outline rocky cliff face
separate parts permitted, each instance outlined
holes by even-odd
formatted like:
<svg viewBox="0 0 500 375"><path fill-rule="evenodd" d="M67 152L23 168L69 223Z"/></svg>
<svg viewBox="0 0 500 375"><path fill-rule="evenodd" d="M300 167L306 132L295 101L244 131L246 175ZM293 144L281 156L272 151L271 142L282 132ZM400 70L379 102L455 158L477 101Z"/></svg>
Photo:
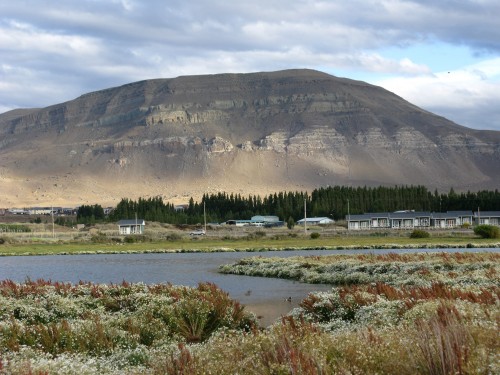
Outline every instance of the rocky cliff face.
<svg viewBox="0 0 500 375"><path fill-rule="evenodd" d="M115 203L124 197L134 198L160 195L172 201L183 201L190 196L198 197L205 192L228 191L244 194L264 194L284 190L304 190L334 184L365 185L423 184L431 188L466 190L499 188L500 184L500 132L470 130L425 111L378 87L309 70L291 70L267 73L209 75L144 81L88 94L74 100L38 110L19 110L0 115L0 206L47 204Z"/></svg>

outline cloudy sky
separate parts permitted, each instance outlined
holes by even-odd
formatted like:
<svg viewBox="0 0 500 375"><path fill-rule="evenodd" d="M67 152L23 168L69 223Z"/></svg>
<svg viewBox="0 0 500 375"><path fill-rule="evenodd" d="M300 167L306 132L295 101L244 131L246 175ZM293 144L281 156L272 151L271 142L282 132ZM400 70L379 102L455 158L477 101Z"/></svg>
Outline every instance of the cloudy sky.
<svg viewBox="0 0 500 375"><path fill-rule="evenodd" d="M500 130L500 29L499 24L500 0L257 0L250 1L228 0L27 0L5 1L0 2L0 113L19 107L41 107L73 99L85 93L144 79L208 73L269 71L292 68L312 68L338 76L362 80L381 86L424 108L471 128Z"/></svg>

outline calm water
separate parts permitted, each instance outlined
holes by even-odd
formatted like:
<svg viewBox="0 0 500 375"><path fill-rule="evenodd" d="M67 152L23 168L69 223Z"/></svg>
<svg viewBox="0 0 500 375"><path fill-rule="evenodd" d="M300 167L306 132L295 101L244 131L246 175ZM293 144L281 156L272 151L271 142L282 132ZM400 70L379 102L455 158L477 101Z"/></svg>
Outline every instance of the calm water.
<svg viewBox="0 0 500 375"><path fill-rule="evenodd" d="M251 253L187 253L165 254L123 254L32 256L0 257L0 280L9 279L20 282L29 278L33 280L41 278L49 280L69 282L88 281L98 283L119 283L125 280L129 282L158 283L171 283L175 285L195 286L200 282L213 282L260 317L263 325L267 325L294 307L312 291L328 290L332 287L325 285L312 285L286 280L220 274L216 271L221 264L233 263L242 258L254 256L273 257L286 257L304 255L350 254L373 253L373 250L300 250ZM425 250L376 250L377 254L393 252L429 252L433 251L460 252L499 251L499 249L443 249L435 250L427 249ZM291 303L284 299L289 297L293 297Z"/></svg>

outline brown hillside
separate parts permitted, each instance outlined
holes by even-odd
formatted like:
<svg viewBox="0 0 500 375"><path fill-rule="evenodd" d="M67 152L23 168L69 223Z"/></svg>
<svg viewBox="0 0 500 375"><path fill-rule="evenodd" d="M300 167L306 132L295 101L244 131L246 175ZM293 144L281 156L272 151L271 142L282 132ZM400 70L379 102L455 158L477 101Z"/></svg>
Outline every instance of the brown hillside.
<svg viewBox="0 0 500 375"><path fill-rule="evenodd" d="M309 190L321 186L342 184L365 185L421 184L431 188L463 190L493 189L500 187L500 132L471 130L425 111L379 87L310 70L289 70L267 73L205 75L143 81L87 94L74 100L41 109L17 110L0 115L0 207L43 205L76 205L84 203L116 204L123 197L133 198L159 195L172 202L184 202L191 196L197 198L202 194L220 191L264 195L281 190Z"/></svg>

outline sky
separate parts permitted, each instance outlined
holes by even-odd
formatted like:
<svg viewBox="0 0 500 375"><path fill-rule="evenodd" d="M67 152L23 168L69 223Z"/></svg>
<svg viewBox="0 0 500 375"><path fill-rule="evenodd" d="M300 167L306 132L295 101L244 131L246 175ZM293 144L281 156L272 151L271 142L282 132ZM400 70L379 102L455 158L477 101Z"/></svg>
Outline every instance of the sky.
<svg viewBox="0 0 500 375"><path fill-rule="evenodd" d="M71 100L83 94L140 80L215 73L242 73L301 68L316 69L336 76L360 80L386 88L414 104L470 128L500 130L500 29L499 25L500 1L496 0L252 0L12 0L0 0L0 113L17 108L43 107Z"/></svg>

